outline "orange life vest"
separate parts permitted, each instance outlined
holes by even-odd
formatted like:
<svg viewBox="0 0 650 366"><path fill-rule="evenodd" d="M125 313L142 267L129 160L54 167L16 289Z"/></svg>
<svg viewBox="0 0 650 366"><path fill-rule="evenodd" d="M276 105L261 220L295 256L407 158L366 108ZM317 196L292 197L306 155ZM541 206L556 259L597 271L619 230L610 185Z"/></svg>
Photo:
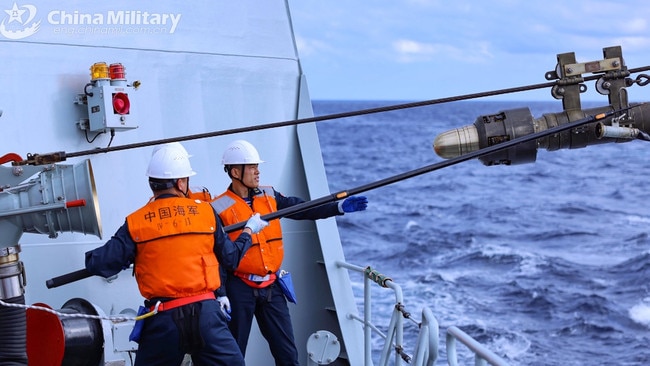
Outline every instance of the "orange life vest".
<svg viewBox="0 0 650 366"><path fill-rule="evenodd" d="M192 187L188 192L188 198L194 199L198 199L205 202L209 202L212 201L212 197L210 193L207 188L203 187Z"/></svg>
<svg viewBox="0 0 650 366"><path fill-rule="evenodd" d="M214 250L214 233L217 227L216 218L209 203L187 198L175 197L154 200L128 216L127 221L131 237L137 244L135 263L135 275L141 294L148 299L156 297L170 297L175 298L192 296L215 290L220 286L219 266Z"/></svg>
<svg viewBox="0 0 650 366"><path fill-rule="evenodd" d="M282 237L282 232L279 220L271 220L268 226L256 234L252 235L252 246L243 257L236 271L240 273L263 276L277 272L280 268L283 260L284 252ZM254 213L258 213L262 216L278 210L272 187L259 187L259 192L252 197L252 208L240 197L230 190L228 190L213 200L212 205L222 220L225 226L247 221ZM232 241L240 235L241 230L228 233Z"/></svg>

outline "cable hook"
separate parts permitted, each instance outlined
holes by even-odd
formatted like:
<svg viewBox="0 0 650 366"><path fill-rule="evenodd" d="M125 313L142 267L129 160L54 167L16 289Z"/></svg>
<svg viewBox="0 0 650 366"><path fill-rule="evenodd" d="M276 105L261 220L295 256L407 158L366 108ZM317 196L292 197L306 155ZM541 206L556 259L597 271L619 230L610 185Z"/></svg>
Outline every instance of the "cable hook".
<svg viewBox="0 0 650 366"><path fill-rule="evenodd" d="M136 317L135 320L141 320L152 316L157 314L159 312L159 308L161 304L161 301L157 301L153 310L149 312L142 315Z"/></svg>

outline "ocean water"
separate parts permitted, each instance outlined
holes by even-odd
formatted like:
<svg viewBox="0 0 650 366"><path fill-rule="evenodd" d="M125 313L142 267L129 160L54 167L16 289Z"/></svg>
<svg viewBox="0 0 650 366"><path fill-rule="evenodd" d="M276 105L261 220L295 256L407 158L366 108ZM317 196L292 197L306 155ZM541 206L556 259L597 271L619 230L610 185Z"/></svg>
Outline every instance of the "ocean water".
<svg viewBox="0 0 650 366"><path fill-rule="evenodd" d="M365 192L370 204L367 211L337 218L347 261L362 266L369 265L393 279L403 289L406 309L419 321L422 306L430 307L440 324L441 364L445 364L444 340L446 327L456 325L513 365L650 365L650 161L650 143L639 140L625 143L591 146L581 149L553 151L539 150L536 163L510 166L486 166L474 159ZM529 107L534 117L563 110L560 102L530 102L465 101L320 122L317 126L331 192L354 188L442 161L432 150L432 141L439 133L473 123L478 116L521 107ZM316 116L397 104L384 101L314 101ZM395 297L385 289L373 290L373 318L383 332L389 323L380 314L390 314ZM405 352L413 352L417 328L406 321ZM357 296L361 299L361 279L352 275ZM473 359L459 346L465 364L473 364ZM604 103L583 103L583 107L598 107ZM376 348L383 342L375 336Z"/></svg>

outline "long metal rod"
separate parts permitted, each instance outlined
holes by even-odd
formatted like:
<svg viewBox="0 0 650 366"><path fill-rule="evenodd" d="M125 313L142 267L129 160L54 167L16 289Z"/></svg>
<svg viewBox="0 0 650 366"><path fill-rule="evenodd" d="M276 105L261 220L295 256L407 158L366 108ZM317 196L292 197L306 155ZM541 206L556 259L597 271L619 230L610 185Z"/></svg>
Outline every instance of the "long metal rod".
<svg viewBox="0 0 650 366"><path fill-rule="evenodd" d="M58 210L66 208L66 203L53 203L51 204L47 204L40 206L36 206L11 210L4 211L0 212L0 217L8 217L36 213L40 212Z"/></svg>
<svg viewBox="0 0 650 366"><path fill-rule="evenodd" d="M351 196L417 176L454 165L472 159L506 149L522 143L527 142L593 122L602 120L621 112L644 105L644 103L621 109L611 110L594 116L590 116L535 133L523 136L450 159L423 167L357 187L342 191L296 205L260 217L267 221L280 218L319 206L323 204L333 202ZM46 281L46 287L51 288L56 287L92 276L87 270L81 269ZM231 232L241 229L245 226L246 221L224 227L225 232Z"/></svg>

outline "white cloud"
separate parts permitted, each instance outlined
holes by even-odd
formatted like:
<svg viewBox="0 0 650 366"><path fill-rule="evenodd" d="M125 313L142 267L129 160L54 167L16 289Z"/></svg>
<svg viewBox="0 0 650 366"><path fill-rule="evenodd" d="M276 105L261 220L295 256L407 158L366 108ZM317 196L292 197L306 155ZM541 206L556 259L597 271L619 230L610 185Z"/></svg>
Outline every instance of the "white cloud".
<svg viewBox="0 0 650 366"><path fill-rule="evenodd" d="M290 0L299 51L305 71L313 78L323 78L310 83L314 97L319 98L320 90L327 90L328 96L356 92L356 96L350 98L371 99L378 93L395 93L394 99L402 98L398 91L415 91L418 84L425 84L424 75L435 75L439 81L441 73L454 74L453 84L461 88L472 90L496 83L507 86L519 86L525 83L544 82L543 73L554 68L558 53L575 52L578 62L591 61L602 58L602 48L621 45L628 68L650 65L650 17L650 0L615 1L611 0L547 0L543 2L516 0L460 0L453 2L438 0L374 0L371 4L361 1L330 0L326 2ZM367 80L375 81L385 87L371 87ZM491 81L479 84L481 78ZM341 90L340 85L349 86Z"/></svg>
<svg viewBox="0 0 650 366"><path fill-rule="evenodd" d="M421 43L413 40L401 39L393 42L393 49L398 53L398 59L404 62L408 62L419 58L423 58L427 59L435 54L438 47L434 45Z"/></svg>
<svg viewBox="0 0 650 366"><path fill-rule="evenodd" d="M621 25L621 29L626 32L633 33L643 33L647 34L648 29L647 22L646 18L634 18L627 21Z"/></svg>
<svg viewBox="0 0 650 366"><path fill-rule="evenodd" d="M407 39L401 39L393 42L393 49L396 53L396 60L401 63L424 62L435 60L436 57L458 61L465 63L478 63L482 62L487 58L493 57L490 51L488 42L479 42L470 47L464 48L448 44L434 43L424 43Z"/></svg>

